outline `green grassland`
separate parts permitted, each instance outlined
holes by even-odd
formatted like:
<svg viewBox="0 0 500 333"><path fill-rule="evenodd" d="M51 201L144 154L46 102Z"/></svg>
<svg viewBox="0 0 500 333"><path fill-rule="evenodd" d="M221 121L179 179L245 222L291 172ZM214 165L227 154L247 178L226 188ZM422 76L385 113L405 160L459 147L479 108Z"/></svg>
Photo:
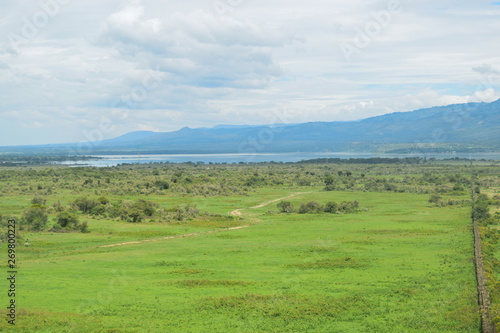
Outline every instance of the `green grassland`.
<svg viewBox="0 0 500 333"><path fill-rule="evenodd" d="M466 168L440 166L348 166L353 174L347 178L338 174L346 166L226 166L201 169L194 166L73 170L54 168L0 170L1 194L0 211L4 216L20 217L35 194L46 198L48 207L59 201L68 208L77 197L106 195L111 201L145 199L157 202L159 209L192 204L209 213L179 221L152 216L137 224L106 216L77 213L80 220L88 221L91 233L48 231L57 213L49 212L49 225L42 233L23 227L18 248L18 316L15 331L24 332L480 332L480 319L477 304L469 198L465 183L461 192L456 186L468 172ZM306 202L358 201L360 210L349 214L318 213L314 214L282 213L277 206L280 198L297 207ZM171 187L163 192L143 184L159 178L170 180ZM460 203L437 205L427 202L436 189L444 201L453 199ZM483 182L498 182L495 171L485 166L482 173ZM324 177L334 174L336 189L325 191ZM0 330L13 329L5 320L1 320ZM93 186L81 186L82 181L94 177ZM213 193L207 194L203 185L213 183ZM95 178L104 181L111 178L107 186L99 186ZM4 254L8 250L4 242L0 249ZM113 193L114 186L122 191ZM30 246L23 245L27 238Z"/></svg>

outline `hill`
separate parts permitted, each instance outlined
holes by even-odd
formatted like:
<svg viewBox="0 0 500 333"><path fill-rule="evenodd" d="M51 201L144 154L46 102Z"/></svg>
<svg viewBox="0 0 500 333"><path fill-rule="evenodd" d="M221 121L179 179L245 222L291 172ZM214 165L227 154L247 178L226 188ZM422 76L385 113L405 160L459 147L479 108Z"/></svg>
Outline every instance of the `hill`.
<svg viewBox="0 0 500 333"><path fill-rule="evenodd" d="M80 143L13 147L0 147L0 152L69 154L77 152L85 154L148 153L266 153L333 151L371 151L404 152L418 150L437 151L447 150L466 151L498 151L500 147L500 100L490 103L475 103L451 105L418 110L410 112L398 112L370 118L359 121L341 122L314 122L298 124L282 124L270 126L219 125L212 128L199 128L193 129L186 127L174 132L157 132L141 131L128 133L116 138L84 145Z"/></svg>

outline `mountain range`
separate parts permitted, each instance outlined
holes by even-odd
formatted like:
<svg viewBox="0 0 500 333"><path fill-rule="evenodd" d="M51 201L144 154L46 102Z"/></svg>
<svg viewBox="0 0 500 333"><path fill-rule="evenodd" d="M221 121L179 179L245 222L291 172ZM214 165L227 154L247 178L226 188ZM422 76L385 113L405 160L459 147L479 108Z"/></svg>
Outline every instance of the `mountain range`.
<svg viewBox="0 0 500 333"><path fill-rule="evenodd" d="M313 122L297 124L254 125L219 125L212 128L184 128L171 132L159 132L143 131L131 132L115 138L96 142L6 147L0 147L0 152L7 153L68 154L111 154L162 153L166 154L187 153L281 153L285 152L354 151L410 152L416 149L439 152L448 150L463 151L500 151L500 100L490 103L478 103L458 104L424 109L408 112L398 112L357 121L335 122Z"/></svg>

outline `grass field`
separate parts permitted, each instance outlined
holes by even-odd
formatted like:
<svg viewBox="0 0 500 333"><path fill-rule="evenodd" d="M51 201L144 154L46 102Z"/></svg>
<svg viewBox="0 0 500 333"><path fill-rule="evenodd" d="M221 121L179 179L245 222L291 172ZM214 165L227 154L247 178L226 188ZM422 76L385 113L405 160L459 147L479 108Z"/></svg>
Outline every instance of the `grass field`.
<svg viewBox="0 0 500 333"><path fill-rule="evenodd" d="M250 207L299 192L288 189L261 188L247 196L195 197L200 209L219 214L227 214L236 209L242 209L240 218L197 221L176 225L153 222L134 224L103 219L88 219L92 233L27 233L31 246L19 248L18 301L19 310L16 331L25 332L438 332L480 332L480 324L477 305L469 206L430 207L428 195L407 193L386 193L343 191L324 192L318 187L300 188L301 194L289 199L293 204L315 200L321 202L358 200L363 211L353 214L293 214L277 213L276 202L259 208ZM198 235L110 247L98 246L190 233ZM184 205L194 198L186 197L150 197L160 203L165 199ZM13 211L18 203L7 197L1 207ZM8 329L7 321L1 320L0 330ZM251 225L234 231L223 228ZM3 243L1 251L7 251Z"/></svg>

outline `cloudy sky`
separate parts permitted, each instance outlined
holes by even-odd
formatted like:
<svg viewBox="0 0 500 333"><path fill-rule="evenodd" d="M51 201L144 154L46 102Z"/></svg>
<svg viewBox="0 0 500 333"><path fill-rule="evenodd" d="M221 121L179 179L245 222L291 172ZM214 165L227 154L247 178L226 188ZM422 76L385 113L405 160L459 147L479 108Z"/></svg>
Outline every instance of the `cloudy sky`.
<svg viewBox="0 0 500 333"><path fill-rule="evenodd" d="M73 142L110 138L135 130L171 131L184 127L210 127L220 124L265 124L316 121L354 120L397 111L408 111L425 107L468 102L489 102L500 98L500 2L477 0L299 0L192 0L188 1L124 0L8 0L0 2L0 145Z"/></svg>

